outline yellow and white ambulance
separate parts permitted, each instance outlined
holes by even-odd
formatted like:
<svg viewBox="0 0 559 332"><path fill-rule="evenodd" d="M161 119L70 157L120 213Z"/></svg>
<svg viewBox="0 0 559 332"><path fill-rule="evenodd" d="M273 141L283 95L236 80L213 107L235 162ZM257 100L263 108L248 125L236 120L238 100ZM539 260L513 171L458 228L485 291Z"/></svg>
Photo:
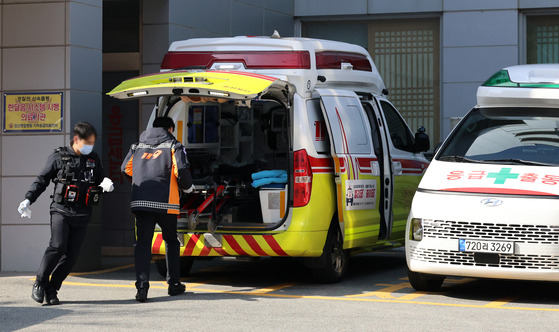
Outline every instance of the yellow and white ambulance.
<svg viewBox="0 0 559 332"><path fill-rule="evenodd" d="M121 99L156 96L160 97L151 117L170 116L176 121L175 135L186 147L195 183L194 191L183 196L179 232L184 265L182 272L187 273L195 258L224 256L281 256L302 258L318 280L333 282L341 279L347 268L349 254L390 246L403 245L406 221L413 194L428 164L421 152L429 149L429 139L422 129L414 135L396 109L386 98L387 90L368 52L359 46L339 42L299 38L282 38L276 35L271 37L242 37L195 39L173 42L163 60L161 73L126 80L108 94ZM161 233L155 233L152 254L165 254ZM165 272L164 261L157 266L161 273Z"/></svg>
<svg viewBox="0 0 559 332"><path fill-rule="evenodd" d="M477 91L477 104L460 122L436 153L415 194L408 220L406 239L406 254L411 286L419 290L437 290L446 276L461 276L552 281L559 281L559 64L509 66L491 76Z"/></svg>

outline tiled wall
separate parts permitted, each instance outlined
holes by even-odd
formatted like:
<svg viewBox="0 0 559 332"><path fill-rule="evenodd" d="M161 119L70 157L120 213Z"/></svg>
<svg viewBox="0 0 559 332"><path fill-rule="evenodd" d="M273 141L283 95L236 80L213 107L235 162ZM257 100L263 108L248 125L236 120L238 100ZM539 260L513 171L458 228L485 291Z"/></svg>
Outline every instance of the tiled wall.
<svg viewBox="0 0 559 332"><path fill-rule="evenodd" d="M476 103L476 88L495 72L506 66L519 64L519 30L518 26L519 14L516 8L516 1L507 0L491 1L478 1L468 2L466 7L464 2L447 0L445 4L445 11L442 18L442 106L441 119L443 138L450 132L450 117L461 117L471 109Z"/></svg>
<svg viewBox="0 0 559 332"><path fill-rule="evenodd" d="M36 175L40 171L53 149L70 141L70 129L77 121L88 121L101 130L101 51L102 0L59 1L53 0L0 0L0 92L64 92L64 129L62 133L1 133L0 170L1 177L0 194L0 271L35 271L49 240L49 206L52 187L48 188L31 208L33 212L32 219L21 219L16 209Z"/></svg>

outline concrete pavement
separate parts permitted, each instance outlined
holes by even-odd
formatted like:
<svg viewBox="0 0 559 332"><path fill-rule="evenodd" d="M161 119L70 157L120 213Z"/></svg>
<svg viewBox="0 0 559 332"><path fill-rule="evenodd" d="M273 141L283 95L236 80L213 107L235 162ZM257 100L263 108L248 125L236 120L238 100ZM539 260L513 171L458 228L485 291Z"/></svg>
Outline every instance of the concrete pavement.
<svg viewBox="0 0 559 332"><path fill-rule="evenodd" d="M190 277L186 279L188 293L173 297L167 296L165 281L152 269L152 281L147 304L134 301L134 272L129 260L104 270L69 276L58 295L62 303L58 306L39 305L30 298L33 276L29 274L0 273L0 331L44 331L48 330L69 331L149 331L153 330L170 331L315 331L319 330L354 331L401 331L405 330L422 331L443 330L478 331L484 330L501 331L526 330L555 331L559 318L559 285L555 283L537 283L461 278L449 278L439 293L416 292L407 283L403 250L389 251L352 257L350 273L343 282L334 285L314 284L301 265L292 260L282 259L264 259L254 262L224 262L220 260L196 262Z"/></svg>

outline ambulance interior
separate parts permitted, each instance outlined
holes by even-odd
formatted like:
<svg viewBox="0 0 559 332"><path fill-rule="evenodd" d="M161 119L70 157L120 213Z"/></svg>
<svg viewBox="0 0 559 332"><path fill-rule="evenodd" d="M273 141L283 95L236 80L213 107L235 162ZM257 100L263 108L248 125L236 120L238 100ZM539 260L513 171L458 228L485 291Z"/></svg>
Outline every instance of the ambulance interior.
<svg viewBox="0 0 559 332"><path fill-rule="evenodd" d="M194 191L189 194L181 195L181 221L179 227L202 230L206 228L213 230L226 227L243 228L272 228L281 222L286 213L288 197L289 151L289 136L290 132L287 109L282 102L269 99L263 100L240 101L194 96L166 96L160 98L157 114L172 117L176 126L174 135L185 146L195 185Z"/></svg>

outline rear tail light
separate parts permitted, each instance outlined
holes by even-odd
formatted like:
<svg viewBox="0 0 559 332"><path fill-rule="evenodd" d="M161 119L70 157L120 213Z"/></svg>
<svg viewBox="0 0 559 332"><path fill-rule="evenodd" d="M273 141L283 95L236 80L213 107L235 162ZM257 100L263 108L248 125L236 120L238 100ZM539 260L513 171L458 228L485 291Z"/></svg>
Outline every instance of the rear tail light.
<svg viewBox="0 0 559 332"><path fill-rule="evenodd" d="M316 52L316 63L317 69L350 69L364 71L372 71L372 66L369 60L366 55L348 52L326 51L321 52Z"/></svg>
<svg viewBox="0 0 559 332"><path fill-rule="evenodd" d="M307 51L241 51L237 52L231 51L197 52L169 51L164 57L161 67L161 69L176 69L188 67L202 67L208 69L212 67L215 63L225 63L225 65L238 64L243 64L245 68L250 69L311 69L310 53Z"/></svg>
<svg viewBox="0 0 559 332"><path fill-rule="evenodd" d="M302 207L307 205L310 200L311 193L312 187L312 181L313 177L312 170L309 157L305 149L294 152L294 189L293 193L294 197L294 207Z"/></svg>

